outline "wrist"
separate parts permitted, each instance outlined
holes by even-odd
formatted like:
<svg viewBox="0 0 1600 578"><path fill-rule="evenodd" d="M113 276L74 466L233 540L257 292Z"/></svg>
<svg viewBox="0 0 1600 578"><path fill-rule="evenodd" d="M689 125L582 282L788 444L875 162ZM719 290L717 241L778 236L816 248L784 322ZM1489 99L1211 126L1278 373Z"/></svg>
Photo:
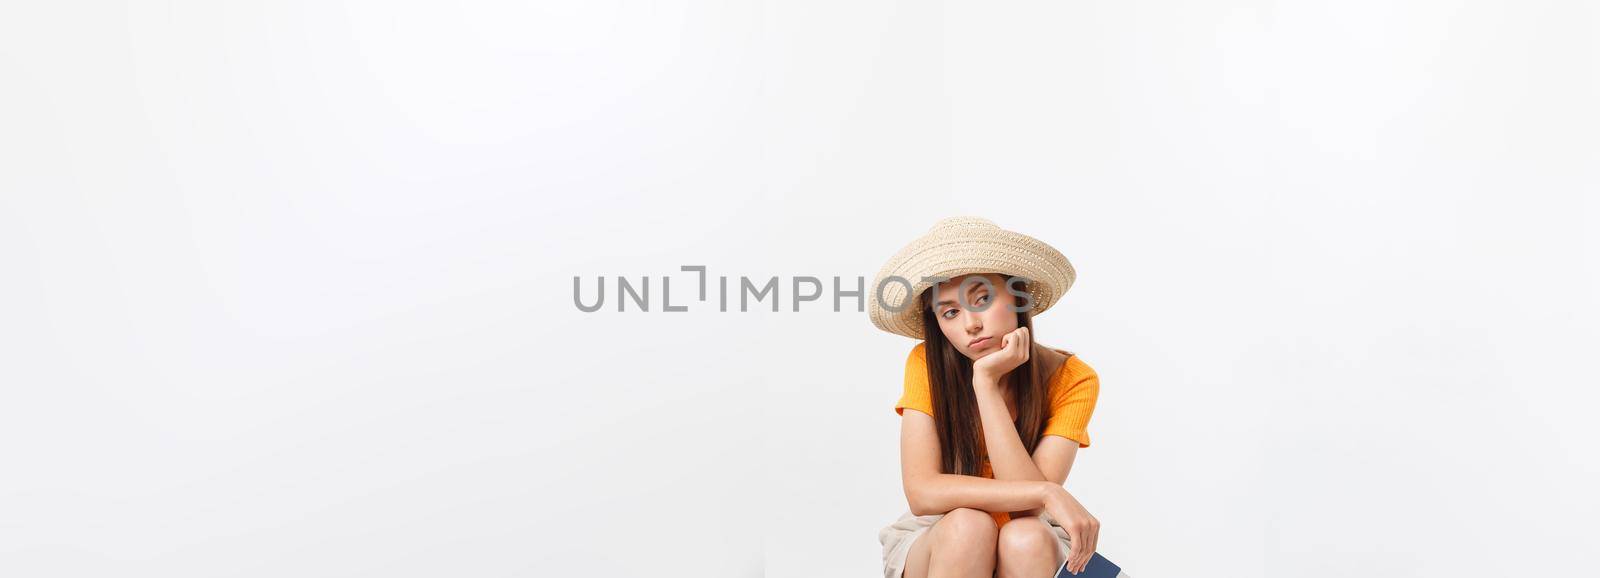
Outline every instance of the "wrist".
<svg viewBox="0 0 1600 578"><path fill-rule="evenodd" d="M1038 486L1038 503L1040 508L1047 508L1057 499L1058 493L1066 491L1062 486L1046 481L1041 481Z"/></svg>

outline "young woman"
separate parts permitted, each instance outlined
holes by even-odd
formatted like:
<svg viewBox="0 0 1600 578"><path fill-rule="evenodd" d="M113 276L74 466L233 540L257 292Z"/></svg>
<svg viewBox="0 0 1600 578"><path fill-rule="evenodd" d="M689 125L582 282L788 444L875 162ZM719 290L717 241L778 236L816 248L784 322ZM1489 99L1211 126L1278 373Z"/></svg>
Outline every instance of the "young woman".
<svg viewBox="0 0 1600 578"><path fill-rule="evenodd" d="M906 359L904 391L894 410L902 416L901 443L902 481L910 509L879 532L886 578L967 577L1051 577L1064 564L1071 573L1083 571L1098 541L1099 523L1063 486L1079 449L1090 445L1087 426L1097 400L1099 384L1096 372L1070 351L1040 345L1033 339L1032 318L1052 306L1075 280L1075 270L1060 252L1031 237L1001 229L985 219L966 217L940 220L929 232L898 252L877 275L868 301L870 318L879 329L921 340Z"/></svg>

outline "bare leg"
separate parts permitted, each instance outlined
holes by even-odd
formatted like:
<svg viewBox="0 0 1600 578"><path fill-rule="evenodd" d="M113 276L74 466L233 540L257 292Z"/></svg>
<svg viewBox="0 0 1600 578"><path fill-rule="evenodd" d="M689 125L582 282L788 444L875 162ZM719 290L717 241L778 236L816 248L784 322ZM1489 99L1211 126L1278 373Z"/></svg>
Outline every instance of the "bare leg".
<svg viewBox="0 0 1600 578"><path fill-rule="evenodd" d="M999 528L997 547L998 568L997 573L998 578L1051 578L1064 559L1061 555L1058 538L1048 524L1037 516L1017 516Z"/></svg>
<svg viewBox="0 0 1600 578"><path fill-rule="evenodd" d="M985 511L969 508L957 508L944 516L912 543L902 578L992 578L995 567L995 551L999 530L992 516Z"/></svg>

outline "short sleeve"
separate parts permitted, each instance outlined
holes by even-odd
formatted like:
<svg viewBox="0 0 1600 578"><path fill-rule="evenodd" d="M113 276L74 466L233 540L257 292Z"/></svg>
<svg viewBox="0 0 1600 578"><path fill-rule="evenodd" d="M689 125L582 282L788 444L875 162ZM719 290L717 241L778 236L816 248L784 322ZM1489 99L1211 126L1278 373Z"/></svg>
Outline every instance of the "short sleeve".
<svg viewBox="0 0 1600 578"><path fill-rule="evenodd" d="M915 409L931 416L933 415L931 396L927 373L924 344L920 343L912 349L905 362L904 381L904 390L895 407L896 414L903 416L905 408Z"/></svg>
<svg viewBox="0 0 1600 578"><path fill-rule="evenodd" d="M1089 447L1090 441L1087 429L1098 399L1099 383L1097 372L1073 354L1051 385L1052 413L1044 428L1043 435L1056 435L1078 442L1081 448Z"/></svg>

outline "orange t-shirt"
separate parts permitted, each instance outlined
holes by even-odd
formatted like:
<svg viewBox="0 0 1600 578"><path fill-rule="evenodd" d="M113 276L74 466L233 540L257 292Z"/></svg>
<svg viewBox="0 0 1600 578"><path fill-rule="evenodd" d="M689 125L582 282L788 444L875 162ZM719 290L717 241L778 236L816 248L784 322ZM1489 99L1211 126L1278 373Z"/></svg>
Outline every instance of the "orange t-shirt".
<svg viewBox="0 0 1600 578"><path fill-rule="evenodd" d="M1089 447L1090 443L1087 427L1097 401L1099 386L1097 373L1074 353L1050 376L1049 387L1051 403L1051 413L1041 435L1056 435L1078 442L1080 448ZM896 415L903 415L904 409L909 408L934 416L926 366L925 342L916 345L908 356L905 367L904 392L895 407ZM986 455L981 461L980 476L993 479L993 468ZM998 525L1003 525L1011 518L1007 512L991 512Z"/></svg>

